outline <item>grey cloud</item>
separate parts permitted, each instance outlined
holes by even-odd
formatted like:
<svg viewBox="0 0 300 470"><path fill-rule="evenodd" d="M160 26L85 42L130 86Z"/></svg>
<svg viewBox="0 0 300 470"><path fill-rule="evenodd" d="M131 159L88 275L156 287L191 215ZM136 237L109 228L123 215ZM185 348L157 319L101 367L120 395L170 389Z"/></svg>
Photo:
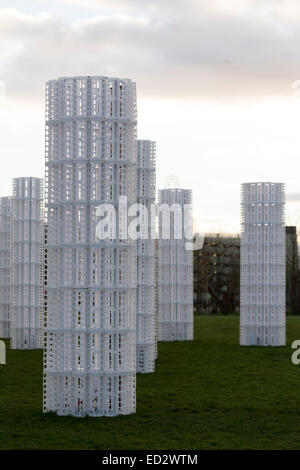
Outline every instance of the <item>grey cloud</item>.
<svg viewBox="0 0 300 470"><path fill-rule="evenodd" d="M63 75L91 74L112 75L131 77L137 81L139 91L144 95L173 96L227 99L274 95L292 95L291 83L300 78L300 51L298 45L300 41L299 18L288 18L284 16L230 15L210 8L207 1L199 2L188 0L183 3L178 1L155 0L152 4L152 9L145 9L144 16L138 15L142 8L138 7L135 14L121 15L112 10L110 15L98 12L90 19L71 24L46 15L32 16L23 15L13 10L0 10L0 41L12 48L10 54L0 49L0 78L6 82L8 94L40 99L44 91L45 80ZM128 12L135 11L133 7L145 3L135 0L127 0ZM108 1L99 1L107 9Z"/></svg>

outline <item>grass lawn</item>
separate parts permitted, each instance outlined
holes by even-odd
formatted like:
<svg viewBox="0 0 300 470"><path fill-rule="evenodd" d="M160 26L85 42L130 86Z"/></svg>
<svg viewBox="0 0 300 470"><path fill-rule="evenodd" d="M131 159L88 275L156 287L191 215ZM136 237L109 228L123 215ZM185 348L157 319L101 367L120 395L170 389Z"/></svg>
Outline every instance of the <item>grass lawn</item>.
<svg viewBox="0 0 300 470"><path fill-rule="evenodd" d="M147 449L300 449L300 367L291 364L291 342L295 339L300 339L300 317L289 317L287 323L287 347L239 347L238 342L239 319L235 317L195 317L195 342L159 343L159 355L155 374L137 376L137 414L112 418L85 418L59 417L55 415L42 413L42 351L7 351L7 364L0 367L0 449Z"/></svg>

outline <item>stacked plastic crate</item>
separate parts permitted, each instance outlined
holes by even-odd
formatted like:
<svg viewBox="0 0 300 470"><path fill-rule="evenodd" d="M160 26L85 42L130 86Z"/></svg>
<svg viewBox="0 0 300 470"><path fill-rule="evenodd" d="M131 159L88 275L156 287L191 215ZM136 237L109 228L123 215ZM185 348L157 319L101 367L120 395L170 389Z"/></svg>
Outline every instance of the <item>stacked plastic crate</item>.
<svg viewBox="0 0 300 470"><path fill-rule="evenodd" d="M136 307L137 269L136 240L129 240L124 228L127 206L136 202L136 95L135 84L130 80L95 76L91 77L69 77L48 81L46 91L46 171L47 275L46 336L44 362L44 412L53 411L60 415L89 416L112 416L135 412L136 338ZM120 196L124 196L125 202L120 203Z"/></svg>
<svg viewBox="0 0 300 470"><path fill-rule="evenodd" d="M191 235L192 217L191 209L192 197L192 191L185 189L172 188L159 190L159 237L158 260L158 337L159 341L184 341L193 339L193 252L190 248L189 240ZM166 213L169 209L170 217L166 217ZM170 219L170 228L166 227Z"/></svg>
<svg viewBox="0 0 300 470"><path fill-rule="evenodd" d="M11 348L16 349L35 349L43 347L43 230L43 184L41 179L32 177L13 178L13 194L11 200L11 313Z"/></svg>
<svg viewBox="0 0 300 470"><path fill-rule="evenodd" d="M144 373L149 373L154 372L155 366L155 286L155 261L154 240L151 233L151 217L152 207L155 202L155 178L156 156L156 146L155 142L148 140L139 140L137 144L138 148L137 195L138 203L142 205L146 213L141 212L140 217L143 222L143 227L141 227L140 236L137 241L138 280L137 297L137 372Z"/></svg>
<svg viewBox="0 0 300 470"><path fill-rule="evenodd" d="M10 338L10 283L11 271L10 228L10 197L1 197L0 200L0 338Z"/></svg>
<svg viewBox="0 0 300 470"><path fill-rule="evenodd" d="M155 359L159 358L158 357L158 241L156 238L154 241L154 253L155 257L154 266L154 314L155 320L154 318L155 338Z"/></svg>
<svg viewBox="0 0 300 470"><path fill-rule="evenodd" d="M240 345L269 345L276 346L285 345L286 308L285 303L285 252L286 248L285 239L285 185L281 183L261 182L263 183L246 183L242 185L241 260L240 332Z"/></svg>

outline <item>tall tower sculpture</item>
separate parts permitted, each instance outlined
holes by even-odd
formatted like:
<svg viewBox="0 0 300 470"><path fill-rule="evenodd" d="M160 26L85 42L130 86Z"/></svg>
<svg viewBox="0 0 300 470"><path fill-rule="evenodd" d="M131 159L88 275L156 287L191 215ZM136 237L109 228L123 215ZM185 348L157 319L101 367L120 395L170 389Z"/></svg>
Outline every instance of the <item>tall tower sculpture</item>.
<svg viewBox="0 0 300 470"><path fill-rule="evenodd" d="M158 337L159 341L184 341L193 339L193 251L187 249L187 240L186 235L191 236L192 220L191 206L192 200L192 194L191 190L185 189L170 189L159 190L159 236L158 259ZM170 220L170 231L168 232L167 228L168 220ZM169 217L165 217L169 209Z"/></svg>
<svg viewBox="0 0 300 470"><path fill-rule="evenodd" d="M285 188L283 183L273 183L264 182L260 183L247 183L242 185L241 255L240 329L240 345L249 345L278 346L285 345L285 328L286 320L285 311L286 307L285 302L285 227L284 223L285 205Z"/></svg>
<svg viewBox="0 0 300 470"><path fill-rule="evenodd" d="M0 338L10 338L10 288L11 266L11 253L10 246L11 242L10 237L10 197L1 197L0 200Z"/></svg>
<svg viewBox="0 0 300 470"><path fill-rule="evenodd" d="M43 186L42 179L31 177L13 178L13 193L11 201L11 271L11 348L16 349L35 349L43 347L43 229Z"/></svg>
<svg viewBox="0 0 300 470"><path fill-rule="evenodd" d="M155 271L155 261L154 240L151 236L151 217L151 207L155 202L155 180L156 176L155 172L156 162L156 143L149 140L138 140L137 144L138 148L137 195L138 199L138 203L143 205L146 210L146 214L141 214L145 225L144 229L145 233L140 233L140 237L137 241L138 278L137 299L137 372L144 373L154 372L155 366L156 351L155 344L155 281L154 277Z"/></svg>
<svg viewBox="0 0 300 470"><path fill-rule="evenodd" d="M155 359L159 358L158 357L158 248L159 242L158 244L158 239L154 239L154 254L155 258L154 267L154 317L155 339Z"/></svg>
<svg viewBox="0 0 300 470"><path fill-rule="evenodd" d="M136 202L136 87L131 80L97 76L89 77L67 77L49 81L46 87L46 176L47 278L46 333L44 363L44 412L51 411L61 415L86 416L111 416L134 413L136 397L135 387L136 365L136 307L137 269L136 240L129 240L124 229L127 208L120 198L127 199L128 205ZM107 226L100 225L106 218Z"/></svg>

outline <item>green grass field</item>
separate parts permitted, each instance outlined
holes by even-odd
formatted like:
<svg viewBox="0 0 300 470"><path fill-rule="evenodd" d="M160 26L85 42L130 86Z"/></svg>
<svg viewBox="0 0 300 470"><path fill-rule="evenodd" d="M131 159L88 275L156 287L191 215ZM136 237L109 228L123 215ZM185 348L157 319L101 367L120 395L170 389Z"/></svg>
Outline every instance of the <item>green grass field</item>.
<svg viewBox="0 0 300 470"><path fill-rule="evenodd" d="M239 319L235 317L195 317L195 342L159 343L159 356L155 373L137 377L137 414L113 418L85 418L59 417L55 415L42 413L42 351L7 351L7 364L0 367L0 449L103 449L120 450L147 449L300 449L300 367L291 364L291 342L295 339L300 339L300 317L288 317L287 347L272 348L252 347L239 347L238 342Z"/></svg>

